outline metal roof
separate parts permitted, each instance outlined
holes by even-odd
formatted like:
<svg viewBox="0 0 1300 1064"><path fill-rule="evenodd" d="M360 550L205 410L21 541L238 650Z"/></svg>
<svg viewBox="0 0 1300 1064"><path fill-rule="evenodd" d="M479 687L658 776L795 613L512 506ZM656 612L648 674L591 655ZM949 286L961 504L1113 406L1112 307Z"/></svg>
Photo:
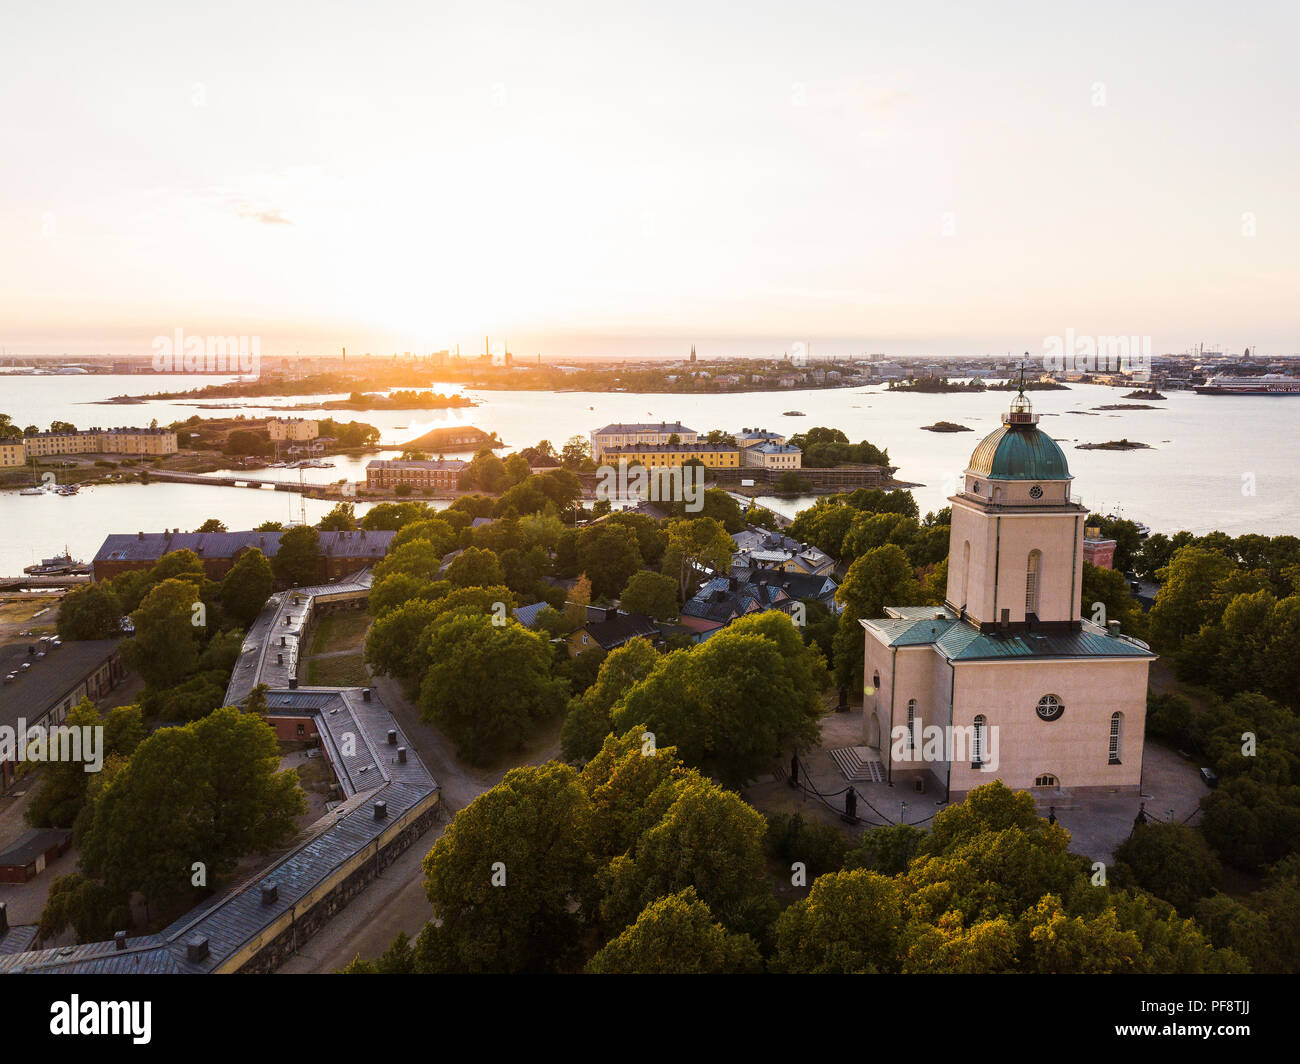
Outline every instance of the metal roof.
<svg viewBox="0 0 1300 1064"><path fill-rule="evenodd" d="M282 533L278 531L238 531L232 532L192 533L168 532L157 533L109 534L92 561L156 561L169 553L184 549L191 550L201 558L231 558L245 550L257 548L269 559L276 555ZM386 530L318 531L321 553L326 557L354 557L360 559L383 557L397 532Z"/></svg>
<svg viewBox="0 0 1300 1064"><path fill-rule="evenodd" d="M0 685L0 725L13 727L21 717L33 726L84 681L118 653L119 640L90 640L65 642L55 648L46 650L45 658L38 658L25 649L30 645L39 645L35 637L29 641L0 648L0 672L17 671L14 682ZM30 662L30 669L20 670L19 665Z"/></svg>
<svg viewBox="0 0 1300 1064"><path fill-rule="evenodd" d="M973 453L968 468L970 472L992 479L1031 480L1038 481L1071 479L1066 458L1058 444L1033 424L1003 424L980 443Z"/></svg>

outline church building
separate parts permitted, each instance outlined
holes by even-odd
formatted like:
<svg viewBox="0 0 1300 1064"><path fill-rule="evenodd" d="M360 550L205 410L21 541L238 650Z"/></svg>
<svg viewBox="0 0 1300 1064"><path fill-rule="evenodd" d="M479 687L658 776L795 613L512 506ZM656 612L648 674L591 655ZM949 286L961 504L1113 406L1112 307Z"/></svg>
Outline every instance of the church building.
<svg viewBox="0 0 1300 1064"><path fill-rule="evenodd" d="M1072 479L1063 450L1042 430L1022 389L1000 427L976 446L960 492L950 498L952 516L945 606L888 607L884 618L860 621L865 629L865 743L880 750L890 782L936 788L953 801L991 779L1044 796L1140 793L1148 672L1154 656L1145 643L1123 634L1117 621L1097 625L1093 604L1081 602L1086 507L1071 492Z"/></svg>

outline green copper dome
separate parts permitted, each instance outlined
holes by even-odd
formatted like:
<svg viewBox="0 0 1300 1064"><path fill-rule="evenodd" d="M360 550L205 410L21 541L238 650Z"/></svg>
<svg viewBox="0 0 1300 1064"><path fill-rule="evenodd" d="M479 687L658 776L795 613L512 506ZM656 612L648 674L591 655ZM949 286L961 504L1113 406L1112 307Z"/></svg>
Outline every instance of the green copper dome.
<svg viewBox="0 0 1300 1064"><path fill-rule="evenodd" d="M1032 423L1009 423L1002 426L985 438L974 451L969 467L970 472L991 479L1029 480L1036 481L1071 479L1066 458L1057 443Z"/></svg>

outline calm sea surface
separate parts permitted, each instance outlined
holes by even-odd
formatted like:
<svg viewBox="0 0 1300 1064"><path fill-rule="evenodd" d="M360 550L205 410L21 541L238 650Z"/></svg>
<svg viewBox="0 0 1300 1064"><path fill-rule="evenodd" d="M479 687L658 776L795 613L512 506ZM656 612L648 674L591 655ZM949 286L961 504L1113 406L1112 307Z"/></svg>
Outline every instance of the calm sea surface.
<svg viewBox="0 0 1300 1064"><path fill-rule="evenodd" d="M1161 531L1300 534L1300 398L1211 397L1173 391L1155 410L1097 411L1099 405L1125 402L1122 389L1077 385L1066 391L1031 393L1042 429L1062 443L1075 479L1073 490L1094 510L1116 511ZM378 412L294 411L376 424L391 451L358 459L334 458L335 468L300 471L309 483L364 479L364 464L373 457L394 457L399 447L432 428L466 424L497 432L511 450L548 438L558 449L568 437L617 421L680 421L698 431L760 427L791 434L818 424L840 428L855 442L864 438L888 450L900 479L923 485L913 489L923 512L943 507L978 440L996 428L1011 396L1002 392L936 395L891 393L877 388L690 396L632 394L469 391L481 405L458 410ZM0 492L0 576L67 548L89 561L107 533L195 528L209 517L220 517L231 529L300 517L301 495L269 490L155 483L83 488L77 497L23 497L14 492ZM195 415L232 416L239 410L220 409L227 401L94 405L114 395L185 389L214 382L212 377L91 375L34 377L0 376L0 409L21 426L65 419L80 427L168 423ZM1145 443L1153 449L1123 452L1075 450L1075 444L1122 438ZM239 408L256 417L279 407L340 396L261 400L262 405ZM974 431L941 435L921 430L939 419L958 422ZM791 516L809 500L770 500L772 507ZM333 504L307 499L307 519L317 520ZM298 481L299 471L264 470L254 476ZM460 385L430 381L433 391L459 392Z"/></svg>

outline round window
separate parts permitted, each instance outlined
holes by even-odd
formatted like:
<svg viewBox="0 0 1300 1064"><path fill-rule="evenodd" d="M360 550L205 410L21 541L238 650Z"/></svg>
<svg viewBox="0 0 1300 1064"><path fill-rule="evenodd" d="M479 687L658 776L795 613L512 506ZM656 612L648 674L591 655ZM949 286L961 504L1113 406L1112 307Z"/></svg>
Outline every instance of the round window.
<svg viewBox="0 0 1300 1064"><path fill-rule="evenodd" d="M1059 719L1063 715L1064 705L1057 696L1049 694L1040 699L1035 710L1040 719L1047 722L1052 722Z"/></svg>
<svg viewBox="0 0 1300 1064"><path fill-rule="evenodd" d="M1043 490L1040 485L1035 485L1030 488L1029 494L1032 498L1037 499L1041 498L1043 494Z"/></svg>

